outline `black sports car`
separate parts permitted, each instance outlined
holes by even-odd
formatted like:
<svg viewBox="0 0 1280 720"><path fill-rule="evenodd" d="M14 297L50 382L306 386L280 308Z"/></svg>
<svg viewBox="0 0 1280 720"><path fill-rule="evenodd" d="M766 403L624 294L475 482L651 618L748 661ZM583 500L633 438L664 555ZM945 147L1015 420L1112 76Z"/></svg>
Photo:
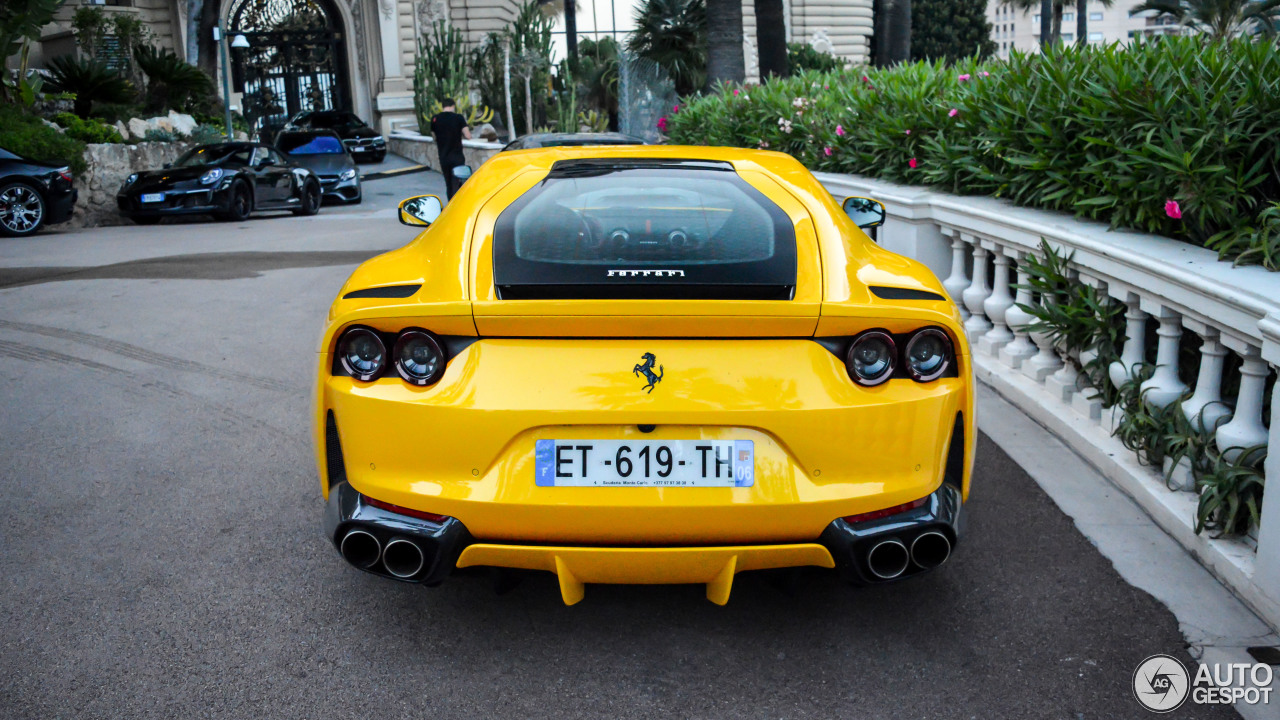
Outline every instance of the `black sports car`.
<svg viewBox="0 0 1280 720"><path fill-rule="evenodd" d="M276 149L263 144L247 142L229 142L197 146L163 169L141 172L129 176L116 196L120 212L140 224L154 224L167 215L208 214L223 220L244 220L253 210L289 210L298 215L313 215L319 210L322 194L321 182L313 172L288 160Z"/></svg>
<svg viewBox="0 0 1280 720"><path fill-rule="evenodd" d="M504 146L502 151L549 147L599 145L641 145L646 143L640 138L616 132L606 132L604 133L538 133L522 136Z"/></svg>
<svg viewBox="0 0 1280 720"><path fill-rule="evenodd" d="M325 198L338 200L346 203L357 204L363 200L359 174L355 162L345 149L336 133L330 130L286 131L276 137L275 146L293 162L307 168L316 174L320 180Z"/></svg>
<svg viewBox="0 0 1280 720"><path fill-rule="evenodd" d="M24 236L33 234L43 225L63 222L70 218L78 193L73 186L73 180L69 168L30 160L0 148L0 236Z"/></svg>
<svg viewBox="0 0 1280 720"><path fill-rule="evenodd" d="M387 145L385 138L350 111L335 110L302 111L291 119L285 130L333 130L341 139L345 147L357 161L368 160L374 162L380 162L386 157Z"/></svg>

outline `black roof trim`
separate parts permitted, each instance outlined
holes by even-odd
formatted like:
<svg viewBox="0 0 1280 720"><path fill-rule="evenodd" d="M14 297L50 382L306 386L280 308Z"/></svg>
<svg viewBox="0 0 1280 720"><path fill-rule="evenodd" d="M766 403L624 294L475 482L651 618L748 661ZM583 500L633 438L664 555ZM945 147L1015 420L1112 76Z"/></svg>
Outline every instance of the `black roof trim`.
<svg viewBox="0 0 1280 720"><path fill-rule="evenodd" d="M873 294L882 299L895 300L911 300L944 301L945 297L936 293L914 289L883 286L870 286L869 288Z"/></svg>
<svg viewBox="0 0 1280 720"><path fill-rule="evenodd" d="M616 171L638 169L696 169L734 172L734 166L729 162L712 160L652 158L634 157L636 158L585 158L555 161L547 178L594 176L603 175Z"/></svg>
<svg viewBox="0 0 1280 720"><path fill-rule="evenodd" d="M395 285L361 289L344 294L343 299L393 298L407 298L415 294L423 286L420 284L410 284L406 285Z"/></svg>

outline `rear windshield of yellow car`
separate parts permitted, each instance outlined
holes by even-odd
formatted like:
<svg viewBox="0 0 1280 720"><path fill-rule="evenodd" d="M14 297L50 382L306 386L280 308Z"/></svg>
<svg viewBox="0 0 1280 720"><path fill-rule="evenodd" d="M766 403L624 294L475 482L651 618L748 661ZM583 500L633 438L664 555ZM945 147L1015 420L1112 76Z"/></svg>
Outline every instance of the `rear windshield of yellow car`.
<svg viewBox="0 0 1280 720"><path fill-rule="evenodd" d="M640 298L791 299L796 281L796 250L791 219L767 197L740 178L729 163L702 161L629 161L624 160L558 161L546 178L507 207L496 222L494 244L494 275L501 299Z"/></svg>

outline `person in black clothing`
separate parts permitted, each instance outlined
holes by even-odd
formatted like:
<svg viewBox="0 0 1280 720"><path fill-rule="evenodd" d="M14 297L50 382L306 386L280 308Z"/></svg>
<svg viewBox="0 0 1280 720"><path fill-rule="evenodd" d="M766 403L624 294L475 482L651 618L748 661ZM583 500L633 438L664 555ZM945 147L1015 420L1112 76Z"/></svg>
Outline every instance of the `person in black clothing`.
<svg viewBox="0 0 1280 720"><path fill-rule="evenodd" d="M447 97L443 102L443 110L431 119L431 130L437 146L441 171L445 176L447 197L451 199L458 189L459 184L453 173L454 168L465 164L462 143L462 139L472 139L465 117L456 112L456 101Z"/></svg>

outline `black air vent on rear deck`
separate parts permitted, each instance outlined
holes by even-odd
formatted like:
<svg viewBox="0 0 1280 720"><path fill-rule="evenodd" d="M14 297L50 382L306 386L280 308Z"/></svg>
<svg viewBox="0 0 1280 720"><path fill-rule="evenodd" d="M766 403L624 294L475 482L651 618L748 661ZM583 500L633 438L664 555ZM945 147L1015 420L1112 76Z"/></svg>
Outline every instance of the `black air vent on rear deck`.
<svg viewBox="0 0 1280 720"><path fill-rule="evenodd" d="M870 286L870 289L873 294L882 299L899 300L916 300L941 301L947 299L943 296L932 292L907 288L883 286Z"/></svg>

